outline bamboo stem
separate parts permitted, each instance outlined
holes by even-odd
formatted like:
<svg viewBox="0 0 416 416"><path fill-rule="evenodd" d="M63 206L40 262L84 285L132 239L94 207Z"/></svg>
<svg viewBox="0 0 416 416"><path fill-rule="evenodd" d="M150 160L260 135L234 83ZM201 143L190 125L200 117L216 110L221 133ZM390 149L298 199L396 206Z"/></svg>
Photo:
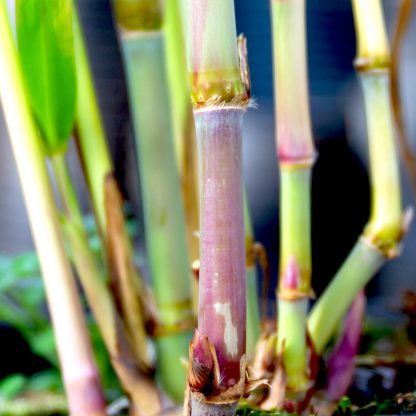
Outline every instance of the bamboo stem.
<svg viewBox="0 0 416 416"><path fill-rule="evenodd" d="M12 144L35 243L41 264L42 273L45 283L49 308L55 332L57 347L71 415L105 415L105 403L97 370L88 336L85 322L73 275L65 253L61 233L43 155L41 151L42 145L32 118L23 85L24 85L7 16L5 2L1 1L0 9L0 94Z"/></svg>
<svg viewBox="0 0 416 416"><path fill-rule="evenodd" d="M105 271L101 270L88 243L87 237L83 223L82 214L64 155L55 155L52 159L53 166L60 196L65 208L64 228L70 244L75 264L90 305L111 355L116 355L117 348L116 343L120 336L126 337L124 330L115 326L116 323L121 325L121 321L116 310L112 297L103 275ZM135 303L133 298L127 306L122 302L123 315L127 321L125 325L131 335L130 343L136 354L137 361L143 370L148 370L151 366L142 312L138 307L129 313L128 307ZM133 319L140 322L132 325L129 319ZM118 243L119 247L126 237L122 234L122 240ZM128 285L123 285L123 289L127 291ZM129 295L133 296L138 295L132 291ZM125 264L132 264L131 260ZM114 213L110 219L114 219Z"/></svg>
<svg viewBox="0 0 416 416"><path fill-rule="evenodd" d="M191 79L191 97L193 101L198 148L200 229L200 259L198 332L191 343L190 354L191 369L188 379L191 395L191 415L216 415L235 414L235 405L243 392L246 362L246 262L243 199L242 158L242 124L244 112L250 94L245 39L241 37L237 49L234 4L233 0L214 0L209 2L188 1L184 4L187 18L187 40L188 62ZM199 377L200 366L208 375L206 379Z"/></svg>
<svg viewBox="0 0 416 416"><path fill-rule="evenodd" d="M364 95L369 145L372 197L372 206L370 219L361 237L339 271L312 310L308 323L311 338L317 352L321 353L333 333L336 326L362 288L387 260L398 255L401 241L406 231L410 217L402 214L399 169L394 138L392 113L390 97L389 68L389 53L381 4L379 0L352 0L357 34L357 56L355 64L360 76Z"/></svg>
<svg viewBox="0 0 416 416"><path fill-rule="evenodd" d="M277 146L281 172L280 179L280 219L281 229L279 285L278 294L278 330L277 355L283 354L283 362L287 377L287 388L297 390L306 390L309 384L307 365L306 322L308 299L312 295L311 284L311 230L310 219L311 171L314 160L314 149L310 123L306 55L306 25L304 0L285 1L271 0L272 13L274 56L274 83L276 95L275 101Z"/></svg>
<svg viewBox="0 0 416 416"><path fill-rule="evenodd" d="M107 233L104 197L104 184L106 176L113 171L113 168L106 140L94 87L86 50L83 40L79 18L74 11L74 39L76 58L77 82L77 106L76 125L78 136L77 144L79 148L79 152L81 156L83 168L89 188L98 228L103 239Z"/></svg>
<svg viewBox="0 0 416 416"><path fill-rule="evenodd" d="M162 383L166 391L177 400L182 400L186 374L179 359L186 355L193 325L192 300L189 281L191 277L186 244L185 221L181 193L180 181L175 159L165 64L164 37L163 32L119 32L129 87L129 98L132 110L142 189L146 237L146 244L154 295L158 309L161 336L156 338L156 344L159 352L157 370Z"/></svg>
<svg viewBox="0 0 416 416"><path fill-rule="evenodd" d="M186 234L189 257L191 264L199 259L199 243L197 235L199 228L199 223L197 163L197 153L194 122L191 102L189 101L190 88L186 65L186 54L182 22L180 14L179 0L171 0L165 3L165 9L164 29L166 48L166 65L169 89L169 95L177 163L181 179L186 225ZM192 291L193 309L196 317L198 306L198 283L197 279L192 279Z"/></svg>
<svg viewBox="0 0 416 416"><path fill-rule="evenodd" d="M240 360L245 352L245 317L246 313L245 304L246 297L245 282L240 282L245 275L245 251L244 236L240 232L244 229L243 206L242 163L242 124L243 112L240 108L213 109L195 111L195 118L198 141L200 174L200 221L201 227L200 250L200 284L198 329L200 333L206 335L215 347L224 385L231 385L240 379Z"/></svg>

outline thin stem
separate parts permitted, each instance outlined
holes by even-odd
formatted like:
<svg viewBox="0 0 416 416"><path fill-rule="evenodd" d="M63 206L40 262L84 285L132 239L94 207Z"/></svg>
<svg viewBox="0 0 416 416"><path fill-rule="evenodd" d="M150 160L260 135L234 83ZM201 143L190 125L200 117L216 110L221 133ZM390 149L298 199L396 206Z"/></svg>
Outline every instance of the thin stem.
<svg viewBox="0 0 416 416"><path fill-rule="evenodd" d="M311 295L311 233L310 218L311 170L314 158L314 150L310 122L307 73L305 0L282 1L271 0L272 11L274 64L274 83L276 95L275 105L276 111L276 135L281 174L280 179L281 186L280 195L280 222L281 226L278 321L278 341L276 345L278 355L283 354L283 362L287 377L287 388L298 390L306 389L308 385L306 331L306 319L308 299Z"/></svg>
<svg viewBox="0 0 416 416"><path fill-rule="evenodd" d="M98 374L87 332L86 326L75 282L64 248L55 206L50 186L43 155L41 141L31 115L21 73L7 16L5 2L1 1L0 9L0 94L13 148L34 239L41 265L59 356L71 414L76 415L105 415L105 405Z"/></svg>
<svg viewBox="0 0 416 416"><path fill-rule="evenodd" d="M117 374L124 389L131 399L137 410L156 414L160 409L159 395L156 388L140 371L147 371L151 366L146 337L141 311L135 310L135 320L139 319L139 324L134 326L134 333L129 337L124 328L130 329L129 320L125 326L116 309L109 289L95 257L88 243L82 219L82 214L69 171L65 161L64 155L55 155L52 159L53 168L60 196L63 202L65 215L63 222L63 228L71 250L74 264L79 276L89 304L96 320L112 362L113 367Z"/></svg>
<svg viewBox="0 0 416 416"><path fill-rule="evenodd" d="M322 295L314 306L308 319L308 328L310 336L317 354L321 354L334 332L341 319L347 312L352 302L361 290L381 267L385 263L386 259L380 252L370 245L367 244L365 240L360 239L355 246L344 263Z"/></svg>
<svg viewBox="0 0 416 416"><path fill-rule="evenodd" d="M199 229L199 222L197 164L197 155L194 120L191 103L189 99L190 89L186 65L186 54L182 22L180 14L179 0L169 0L165 5L164 33L166 46L165 50L166 56L166 67L168 80L171 115L172 120L176 155L182 186L182 194L184 205L189 259L192 263L199 259L199 242L196 234ZM196 279L192 279L192 294L194 315L197 315L198 301L198 283Z"/></svg>
<svg viewBox="0 0 416 416"><path fill-rule="evenodd" d="M97 99L95 94L94 85L89 65L87 54L83 40L81 27L78 16L74 12L74 38L76 57L77 81L77 110L76 123L78 135L77 145L79 146L82 162L89 188L99 230L102 237L106 236L106 222L104 198L104 181L106 176L113 171L113 169L102 123Z"/></svg>
<svg viewBox="0 0 416 416"><path fill-rule="evenodd" d="M64 154L55 154L51 159L58 190L61 198L65 213L67 214L71 222L81 229L84 229L82 212L78 200L70 174L67 167Z"/></svg>
<svg viewBox="0 0 416 416"><path fill-rule="evenodd" d="M138 32L129 34L121 33L121 42L128 82L129 99L132 111L141 180L147 248L151 278L160 321L160 333L165 335L156 338L156 344L159 351L157 369L163 385L170 395L177 400L182 400L186 374L178 358L186 355L193 325L193 319L190 284L191 275L186 243L185 222L179 175L175 159L165 63L164 36L162 32Z"/></svg>

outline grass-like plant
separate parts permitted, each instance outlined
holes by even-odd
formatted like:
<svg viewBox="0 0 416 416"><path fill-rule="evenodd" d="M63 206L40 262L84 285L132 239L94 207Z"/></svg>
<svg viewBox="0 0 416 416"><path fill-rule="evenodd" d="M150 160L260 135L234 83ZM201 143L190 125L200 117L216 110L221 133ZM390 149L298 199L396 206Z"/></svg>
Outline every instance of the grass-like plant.
<svg viewBox="0 0 416 416"><path fill-rule="evenodd" d="M103 397L98 372L93 357L74 277L64 250L62 234L45 164L45 148L50 152L57 151L66 141L65 135L70 133L72 115L67 106L71 107L71 98L63 102L63 108L58 109L59 113L64 119L62 123L56 123L58 117L45 113L50 103L43 101L51 98L45 85L29 96L10 28L5 3L0 2L0 40L1 44L0 63L0 93L25 199L34 239L40 261L48 298L48 303L54 327L61 368L71 413L75 415L103 415L105 411ZM47 7L49 15L44 33L36 40L43 54L53 51L57 62L62 64L66 70L71 71L71 62L72 18L68 2L54 2L54 7ZM18 18L25 18L25 13L29 14L32 24L36 24L44 3L26 2L18 4ZM31 106L36 108L35 114L41 129L43 138L49 137L42 141L31 110ZM63 40L58 32L58 26L66 27ZM25 37L26 33L23 29L18 36ZM45 63L45 54L38 62Z"/></svg>

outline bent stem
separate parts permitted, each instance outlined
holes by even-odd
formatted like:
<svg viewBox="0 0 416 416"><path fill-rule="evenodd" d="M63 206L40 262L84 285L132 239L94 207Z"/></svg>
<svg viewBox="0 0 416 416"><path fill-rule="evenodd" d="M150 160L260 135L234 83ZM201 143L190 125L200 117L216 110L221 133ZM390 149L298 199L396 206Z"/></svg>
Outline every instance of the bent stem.
<svg viewBox="0 0 416 416"><path fill-rule="evenodd" d="M64 382L71 414L79 416L105 415L105 404L98 372L93 356L80 301L75 282L64 248L55 206L44 160L44 156L41 151L42 146L38 131L33 121L24 87L24 83L7 17L5 2L1 1L0 9L0 95L8 127L32 230L33 237L39 257L47 295Z"/></svg>
<svg viewBox="0 0 416 416"><path fill-rule="evenodd" d="M294 390L303 391L307 389L309 382L307 363L306 318L309 299L312 293L310 285L311 277L310 209L311 179L311 171L314 160L314 151L310 123L306 58L305 26L305 0L283 1L271 0L272 13L274 56L274 82L276 97L276 134L280 168L280 204L281 244L278 298L278 327L277 356L283 355L283 364L287 377L287 388Z"/></svg>
<svg viewBox="0 0 416 416"><path fill-rule="evenodd" d="M186 373L179 359L186 356L193 326L192 297L190 286L191 273L186 244L185 222L179 174L176 164L165 61L164 34L158 27L148 31L145 27L139 27L132 31L123 26L123 22L117 21L128 83L128 90L138 155L141 189L144 212L147 251L154 296L158 310L158 321L155 334L155 339L158 352L157 372L163 386L169 395L179 402L183 399Z"/></svg>
<svg viewBox="0 0 416 416"><path fill-rule="evenodd" d="M402 216L401 207L401 196L399 170L395 144L390 94L389 67L389 53L381 4L379 0L352 0L358 41L358 52L355 64L360 76L364 95L369 145L372 203L370 219L360 239L343 265L312 310L308 323L311 338L317 352L321 353L332 335L335 328L359 292L384 263L385 261L398 255L401 241L406 231L410 219L409 215Z"/></svg>

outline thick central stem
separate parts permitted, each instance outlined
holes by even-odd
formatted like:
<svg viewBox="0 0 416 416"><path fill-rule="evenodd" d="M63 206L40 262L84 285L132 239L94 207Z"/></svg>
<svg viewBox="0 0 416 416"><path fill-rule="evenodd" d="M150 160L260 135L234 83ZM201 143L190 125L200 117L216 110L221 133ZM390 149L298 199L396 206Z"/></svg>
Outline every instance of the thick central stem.
<svg viewBox="0 0 416 416"><path fill-rule="evenodd" d="M245 352L246 298L244 217L243 212L242 151L242 122L244 111L239 108L218 108L194 111L198 144L200 198L200 275L199 318L198 325L200 334L207 336L214 345L217 353L223 388L227 388L237 383L240 378L240 360Z"/></svg>

